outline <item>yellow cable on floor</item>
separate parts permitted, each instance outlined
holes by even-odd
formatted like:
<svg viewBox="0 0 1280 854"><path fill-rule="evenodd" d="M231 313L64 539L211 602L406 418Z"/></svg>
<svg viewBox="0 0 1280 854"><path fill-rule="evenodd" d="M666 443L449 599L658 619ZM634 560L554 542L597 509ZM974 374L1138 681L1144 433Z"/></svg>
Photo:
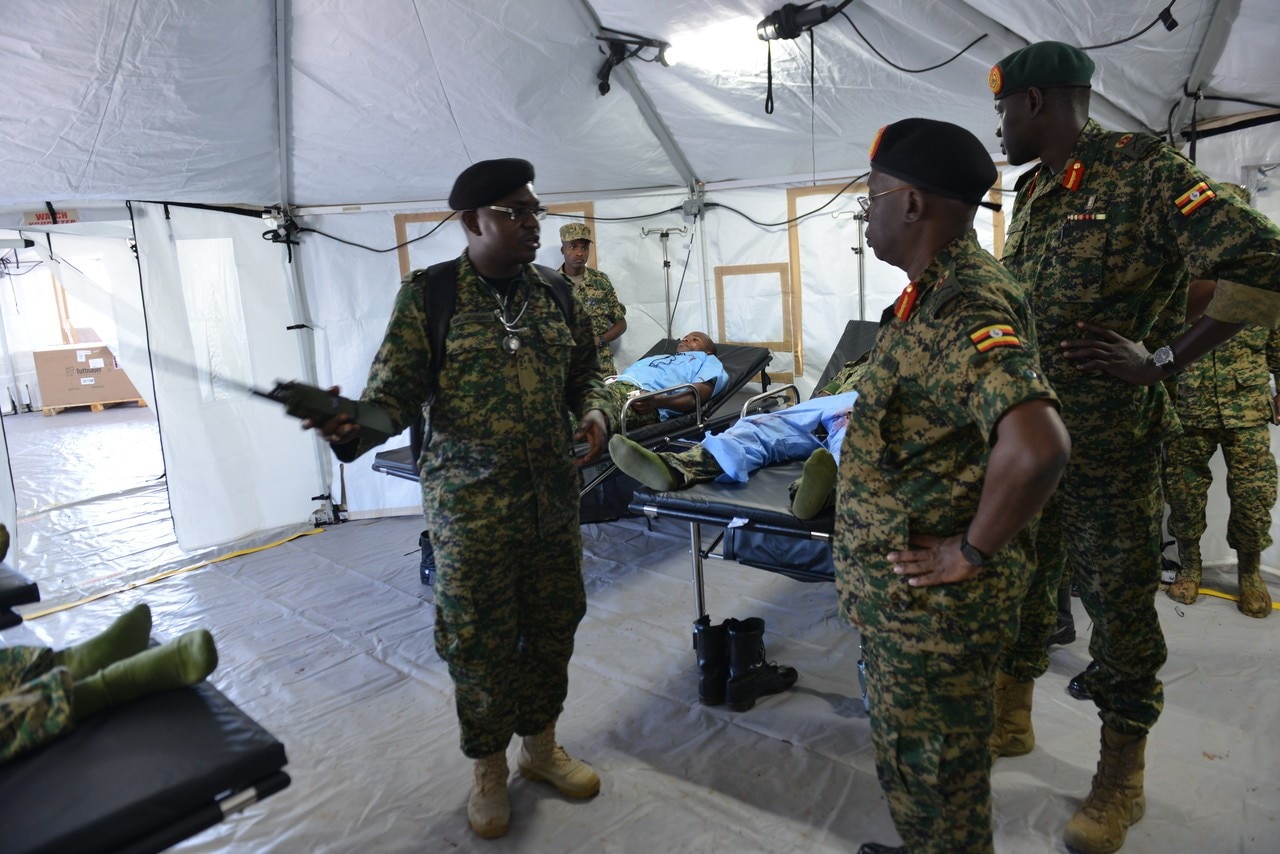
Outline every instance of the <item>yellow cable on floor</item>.
<svg viewBox="0 0 1280 854"><path fill-rule="evenodd" d="M1239 595L1233 595L1202 587L1199 590L1199 594L1210 596L1236 602L1240 599ZM1273 610L1280 610L1280 603L1273 602L1271 606Z"/></svg>
<svg viewBox="0 0 1280 854"><path fill-rule="evenodd" d="M308 531L303 531L277 541L256 547L239 550L188 566L166 571L142 580L132 582L124 586L101 592L79 600L25 615L23 620L32 620L63 611L113 595L131 590L177 575L182 574L216 563L276 547L298 538L321 533L323 528L316 528Z"/></svg>

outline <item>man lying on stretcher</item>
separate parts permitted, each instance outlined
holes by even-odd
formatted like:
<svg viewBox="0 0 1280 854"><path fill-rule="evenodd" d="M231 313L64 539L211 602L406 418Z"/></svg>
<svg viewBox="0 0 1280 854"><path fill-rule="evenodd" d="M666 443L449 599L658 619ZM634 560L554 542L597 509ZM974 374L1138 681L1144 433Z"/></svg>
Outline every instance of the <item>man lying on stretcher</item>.
<svg viewBox="0 0 1280 854"><path fill-rule="evenodd" d="M628 411L628 428L656 423L682 413L695 411L697 402L694 395L704 403L727 385L728 375L723 365L715 355L716 345L707 333L695 331L678 340L676 353L642 357L617 376L606 379L604 394L608 399L612 430L621 430L621 412L626 401L632 397L684 385L692 385L695 390L679 389L666 396L635 401Z"/></svg>
<svg viewBox="0 0 1280 854"><path fill-rule="evenodd" d="M609 444L610 457L620 470L652 489L668 491L711 480L745 483L751 473L765 466L788 461L806 460L802 475L792 486L792 512L799 519L813 518L827 505L834 487L840 451L849 415L858 395L854 388L865 364L861 361L847 364L813 399L783 410L743 417L722 433L706 436L700 445L683 452L653 452L619 434L612 437ZM825 430L824 438L814 434L819 427Z"/></svg>

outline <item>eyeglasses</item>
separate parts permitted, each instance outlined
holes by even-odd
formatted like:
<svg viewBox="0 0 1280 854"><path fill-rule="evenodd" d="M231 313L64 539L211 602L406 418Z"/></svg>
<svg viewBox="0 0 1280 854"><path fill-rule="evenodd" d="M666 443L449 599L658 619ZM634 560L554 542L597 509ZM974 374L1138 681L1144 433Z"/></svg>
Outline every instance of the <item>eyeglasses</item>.
<svg viewBox="0 0 1280 854"><path fill-rule="evenodd" d="M912 189L911 185L905 185L883 192L867 196L859 196L855 198L865 215L872 209L873 200L882 196L903 190Z"/></svg>
<svg viewBox="0 0 1280 854"><path fill-rule="evenodd" d="M547 208L543 207L509 207L493 205L486 206L490 209L508 214L512 221L519 221L530 215L539 221L545 220L549 212Z"/></svg>

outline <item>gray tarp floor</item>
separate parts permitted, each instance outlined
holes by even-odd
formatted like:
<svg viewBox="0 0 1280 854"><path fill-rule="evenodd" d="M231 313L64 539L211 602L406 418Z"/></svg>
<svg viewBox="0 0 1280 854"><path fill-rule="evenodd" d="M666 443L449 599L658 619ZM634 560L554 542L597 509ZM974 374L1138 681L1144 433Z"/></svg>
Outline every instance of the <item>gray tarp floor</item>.
<svg viewBox="0 0 1280 854"><path fill-rule="evenodd" d="M490 843L472 837L464 818L471 766L458 750L450 680L432 645L432 593L418 582L416 517L356 521L35 619L0 634L0 643L39 642L59 647L92 634L137 601L151 604L159 640L199 626L213 630L222 659L212 682L286 745L291 787L176 848L184 852L635 851L847 852L865 841L897 841L876 779L866 716L856 687L857 638L837 617L832 584L805 584L729 562L710 562L707 571L708 608L714 618L762 616L770 658L799 668L798 686L743 713L698 705L690 629L692 606L687 525L635 519L583 527L589 611L578 633L568 700L559 731L568 750L591 761L604 779L599 797L581 804L513 775L511 834ZM1131 830L1125 852L1280 851L1279 618L1248 620L1228 601L1207 596L1188 608L1159 595L1157 604L1171 652L1164 670L1167 706L1147 748L1147 816ZM1028 757L999 760L993 774L996 850L1003 852L1064 851L1060 830L1087 790L1096 760L1099 725L1093 705L1068 697L1064 683L1087 664L1087 619L1076 601L1080 640L1056 650L1035 696L1036 750ZM1232 573L1208 572L1206 585L1234 593Z"/></svg>

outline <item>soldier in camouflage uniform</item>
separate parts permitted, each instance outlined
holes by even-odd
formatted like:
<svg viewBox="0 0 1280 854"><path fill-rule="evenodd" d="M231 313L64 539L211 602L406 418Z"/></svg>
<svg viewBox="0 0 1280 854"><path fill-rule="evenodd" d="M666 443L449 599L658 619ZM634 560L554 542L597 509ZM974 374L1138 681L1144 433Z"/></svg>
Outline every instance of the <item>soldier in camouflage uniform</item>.
<svg viewBox="0 0 1280 854"><path fill-rule="evenodd" d="M837 485L834 553L840 613L861 630L877 772L905 849L866 843L861 852L992 852L989 740L993 722L993 685L999 652L1017 630L1019 603L1027 586L1029 535L1026 529L1051 494L1069 454L1070 441L1056 411L1056 399L1037 362L1036 331L1023 286L975 241L973 216L999 174L983 146L971 133L946 122L912 118L884 127L872 147L868 197L859 200L867 214L867 242L879 258L904 270L913 279L882 321L847 426Z"/></svg>
<svg viewBox="0 0 1280 854"><path fill-rule="evenodd" d="M607 376L616 373L611 343L626 331L625 307L619 301L609 277L599 270L586 266L592 240L592 229L584 223L570 223L560 227L561 251L565 261L558 270L570 280L590 319L596 342L601 371Z"/></svg>
<svg viewBox="0 0 1280 854"><path fill-rule="evenodd" d="M1280 332L1251 326L1169 381L1176 382L1175 407L1184 431L1165 445L1165 497L1170 506L1169 531L1177 541L1182 570L1167 592L1170 597L1188 606L1197 600L1202 573L1200 539L1204 532L1207 494L1212 481L1209 464L1218 446L1223 450L1230 508L1227 532L1228 545L1236 551L1241 613L1261 619L1271 614L1272 600L1260 574L1261 552L1271 545L1270 525L1277 494L1277 473L1268 424L1276 423L1280 397L1271 395L1271 377L1280 371ZM1218 189L1248 203L1247 191L1238 185L1222 184ZM1190 284L1193 291L1213 292L1214 282L1199 280Z"/></svg>
<svg viewBox="0 0 1280 854"><path fill-rule="evenodd" d="M159 646L148 648L152 618L147 605L141 603L116 619L105 631L85 642L57 651L46 647L20 646L0 648L0 765L70 732L79 722L106 709L151 693L198 684L217 666L217 656L212 637L206 630L195 630Z"/></svg>
<svg viewBox="0 0 1280 854"><path fill-rule="evenodd" d="M424 510L437 561L435 644L454 681L463 753L476 761L467 818L474 832L488 839L508 832L507 748L513 734L523 736L518 768L525 777L549 782L569 797L589 798L599 790L599 778L587 764L572 758L556 743L554 725L566 696L575 631L585 612L576 466L592 463L603 450L609 427L593 394L600 377L589 317L575 298L571 326L532 264L539 246L540 221L546 214L532 188L533 168L526 160L507 159L476 163L458 176L448 203L461 213L469 247L456 261L456 302L435 398L427 413L430 435L419 460ZM398 432L422 413L430 351L424 295L427 277L410 274L401 284L382 345L376 355L361 399L386 410ZM341 415L318 427L342 460L351 460L374 445ZM571 460L572 440L589 442L588 455ZM569 413L578 417L579 429L571 436Z"/></svg>
<svg viewBox="0 0 1280 854"><path fill-rule="evenodd" d="M1234 334L1247 322L1273 326L1280 322L1280 233L1263 217L1236 201L1218 197L1205 176L1180 154L1145 133L1108 133L1087 116L1093 63L1079 48L1047 41L1018 50L992 68L988 80L1001 121L999 133L1010 163L1042 162L1019 179L1003 261L1032 291L1045 371L1062 401L1063 418L1073 437L1073 456L1060 489L1044 512L1035 548L1038 565L1022 613L1018 639L1003 658L997 685L998 722L992 748L1002 756L1019 755L1032 750L1031 703L1033 680L1047 669L1045 641L1054 623L1053 596L1066 561L1093 626L1089 652L1099 668L1089 682L1103 722L1101 757L1091 792L1065 829L1067 846L1083 852L1114 852L1143 812L1142 782L1146 736L1163 706L1162 686L1156 675L1167 654L1154 604L1161 569L1159 448L1177 429L1177 419L1160 382ZM1200 322L1153 354L1143 345L1164 308L1184 304L1191 275L1219 280L1216 296Z"/></svg>

